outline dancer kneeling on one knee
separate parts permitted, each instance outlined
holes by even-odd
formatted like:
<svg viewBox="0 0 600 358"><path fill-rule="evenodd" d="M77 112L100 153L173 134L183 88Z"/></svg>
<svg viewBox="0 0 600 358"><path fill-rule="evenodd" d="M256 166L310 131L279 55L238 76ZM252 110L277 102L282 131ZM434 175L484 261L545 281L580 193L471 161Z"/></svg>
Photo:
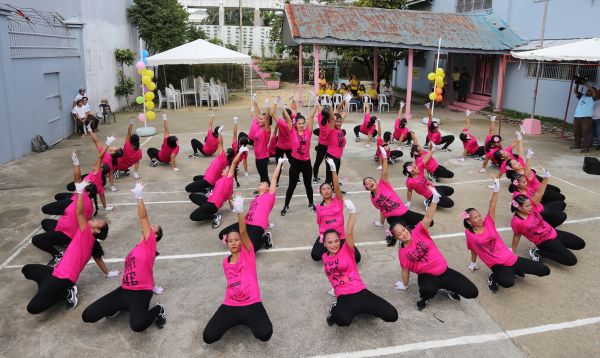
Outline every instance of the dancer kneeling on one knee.
<svg viewBox="0 0 600 358"><path fill-rule="evenodd" d="M247 147L241 147L230 166L223 169L221 176L216 182L213 189L208 197L202 194L194 193L190 194L189 197L192 202L199 206L199 207L190 214L190 219L193 221L201 221L212 220L212 228L216 228L220 226L221 215L217 213L226 200L231 200L231 196L233 192L233 183L236 169L242 154L248 151Z"/></svg>
<svg viewBox="0 0 600 358"><path fill-rule="evenodd" d="M92 255L92 249L96 239L104 240L108 233L108 223L99 219L87 220L83 212L83 193L89 181L76 182L77 201L76 212L79 228L67 248L61 261L53 268L45 265L35 264L27 264L21 269L26 279L36 281L39 289L27 306L27 311L32 314L38 314L45 311L60 301L66 301L67 310L75 308L78 302L76 282Z"/></svg>
<svg viewBox="0 0 600 358"><path fill-rule="evenodd" d="M448 267L446 260L431 237L427 228L429 227L442 196L434 190L430 205L422 221L412 230L407 229L401 222L396 222L390 227L391 237L387 246L394 246L396 241L401 241L398 254L402 271L402 281L396 283L396 288L403 291L408 288L410 272L418 274L418 281L420 297L416 307L420 310L424 309L429 299L433 298L439 290L444 290L452 301L459 301L461 296L470 299L478 296L478 291L474 284L462 274Z"/></svg>
<svg viewBox="0 0 600 358"><path fill-rule="evenodd" d="M224 241L231 254L223 260L223 269L227 283L224 302L209 321L203 332L203 339L205 343L210 344L220 340L225 333L231 328L238 325L244 325L249 327L256 338L264 342L270 340L273 331L272 324L261 301L257 275L255 250L247 231L243 208L243 198L239 195L234 199L233 210L237 212L239 231L230 231Z"/></svg>
<svg viewBox="0 0 600 358"><path fill-rule="evenodd" d="M168 122L166 114L163 113L162 117L163 121L164 131L163 142L160 150L155 148L148 148L147 153L148 156L151 160L151 166L153 167L157 166L159 162L166 163L170 164L173 171L179 171L176 165L176 157L179 152L178 139L176 136L171 136L169 130Z"/></svg>
<svg viewBox="0 0 600 358"><path fill-rule="evenodd" d="M413 190L425 198L424 204L427 211L433 197L433 192L437 191L441 196L438 206L442 208L451 208L454 204L453 200L449 197L454 193L454 189L452 187L441 185L434 185L425 178L424 173L419 170L419 167L411 162L406 162L403 166L403 174L408 177L406 181L407 193L407 203L411 202Z"/></svg>
<svg viewBox="0 0 600 358"><path fill-rule="evenodd" d="M410 133L413 137L413 145L411 148L411 157L415 157L415 163L424 174L425 170L430 173L428 177L432 181L436 183L438 178L453 178L455 174L443 166L439 165L433 156L434 149L433 146L433 142L429 142L429 151L424 150L421 146L418 145L418 142L414 133Z"/></svg>
<svg viewBox="0 0 600 358"><path fill-rule="evenodd" d="M349 217L346 232L346 240L342 241L336 229L328 229L324 234L324 244L327 251L322 257L325 273L334 289L338 301L331 306L326 322L332 327L334 323L340 326L349 326L357 314L369 314L378 317L387 322L395 322L398 318L397 310L387 301L371 292L367 289L360 276L355 260L355 246L353 229L356 219L356 209L354 205L349 199L345 199L344 204L349 213Z"/></svg>
<svg viewBox="0 0 600 358"><path fill-rule="evenodd" d="M540 261L541 258L547 258L567 266L574 266L577 262L577 257L568 249L575 250L579 250L585 248L585 241L576 235L563 231L554 229L551 225L547 223L535 208L540 206L539 202L543 192L543 187L545 186L550 175L548 171L543 170L542 175L544 178L537 193L531 199L524 195L520 194L515 197L512 202L511 210L514 214L511 224L514 233L512 245L513 251L516 251L521 235L525 236L529 240L538 248L529 250L529 254L534 261Z"/></svg>
<svg viewBox="0 0 600 358"><path fill-rule="evenodd" d="M162 329L166 322L164 306L158 303L152 309L148 310L153 291L159 294L164 290L155 284L153 270L156 254L156 244L162 237L162 228L158 225L153 225L149 223L147 212L143 200L143 182L138 182L133 190L137 203L138 218L141 225L142 237L139 243L130 251L125 260L122 282L121 286L94 302L84 310L82 316L83 322L94 323L103 318L110 318L115 316L121 311L128 311L130 316L130 326L133 331L141 332L146 329L155 321L158 327Z"/></svg>
<svg viewBox="0 0 600 358"><path fill-rule="evenodd" d="M467 267L472 271L478 268L476 261L478 256L491 270L488 276L488 288L492 293L496 293L499 285L506 288L512 287L515 282L515 277L523 278L525 274L532 274L538 276L546 276L550 274L550 269L544 264L518 256L511 251L503 241L501 236L497 232L495 224L495 213L500 185L499 180L495 179L493 186L494 192L490 201L487 215L483 220L481 214L474 208L469 208L462 212L463 224L467 230L465 230L467 247L471 252L471 261Z"/></svg>
<svg viewBox="0 0 600 358"><path fill-rule="evenodd" d="M252 242L255 253L264 245L269 250L273 245L271 233L266 231L269 226L269 217L274 205L276 197L277 182L284 162L286 162L288 158L279 158L278 163L271 179L270 184L266 182L261 182L257 188L258 195L251 201L245 218L246 230ZM239 224L235 223L221 230L218 236L220 240L226 239L228 234L232 231L239 232Z"/></svg>

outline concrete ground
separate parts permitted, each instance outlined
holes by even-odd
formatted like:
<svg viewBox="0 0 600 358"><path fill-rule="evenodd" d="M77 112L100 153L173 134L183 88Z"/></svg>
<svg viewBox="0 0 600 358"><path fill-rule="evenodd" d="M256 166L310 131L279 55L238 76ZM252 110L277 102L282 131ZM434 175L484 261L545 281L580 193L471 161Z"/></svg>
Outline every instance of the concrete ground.
<svg viewBox="0 0 600 358"><path fill-rule="evenodd" d="M151 168L145 153L139 171L146 184L145 198L151 222L163 225L165 236L158 246L160 253L155 265L155 279L166 291L152 300L165 304L168 323L162 331L153 326L141 334L129 330L128 313L93 324L82 323L81 312L90 304L119 285L120 278L107 279L90 263L79 279L79 307L68 312L61 304L36 317L27 313L26 304L36 291L35 284L23 278L20 268L27 263L46 263L51 257L31 246L30 238L41 230L39 223L44 217L39 208L73 179L69 152L77 150L84 171L92 166L96 151L89 139L74 136L46 152L28 156L0 167L0 323L0 357L98 356L127 357L156 356L313 356L337 354L344 357L391 356L506 357L583 357L599 355L600 304L598 280L600 245L595 234L600 218L600 178L582 172L583 156L568 149L569 143L547 135L525 138L525 146L535 148L535 166L544 165L554 176L550 181L561 188L567 199L568 222L560 228L578 234L588 242L585 249L576 253L579 261L575 267L563 267L548 261L552 274L546 278L529 277L493 295L486 289L487 268L480 262L481 269L472 273L467 270L468 256L459 211L472 206L485 212L491 193L487 186L495 168L479 174L481 162L470 159L459 163L462 147L458 139L447 153L436 152L437 161L456 173L455 178L443 182L455 188L455 208L438 210L431 233L451 266L471 279L481 291L478 299L454 302L439 294L422 313L415 309L418 290L414 274L407 292L398 292L393 284L401 278L396 249L384 246L385 231L371 224L378 216L361 184L363 176L379 176L373 157L374 148L365 149L365 139L355 144L351 128L362 120L362 114L352 113L344 125L349 134L340 174L345 189L358 208L356 236L363 258L358 267L369 289L392 303L400 311L397 323L386 323L368 316L357 317L349 328L328 327L325 321L327 310L334 299L326 294L329 286L321 265L309 259L317 228L314 214L308 211L303 185L298 186L287 217L279 216L288 179L285 170L271 218L274 249L259 251L257 263L262 298L275 330L268 344L255 340L247 327L235 327L214 345L202 343L202 330L224 298L225 283L220 262L227 253L209 223L193 223L187 217L194 208L183 189L193 176L202 173L211 159L188 159L191 138L204 138L209 111L205 108L190 107L168 112L171 133L178 135L181 149L178 159L179 173L162 166ZM133 178L125 177L117 180L118 193L107 192L108 203L117 207L115 211L98 215L111 221L109 237L103 244L109 269L122 271L123 258L140 238L132 194ZM240 116L240 130L247 130L250 122L248 97L236 96L216 114L216 124L225 124L225 145L231 145L232 116ZM496 221L507 244L511 241L508 182L503 180ZM458 135L464 119L463 114L436 109L436 117L442 118L442 131ZM115 135L122 144L130 113L120 113L115 124L102 124L100 136ZM259 179L251 159L249 179L240 175L241 191L249 199ZM398 164L390 168L390 176L401 197L405 198L405 179ZM473 114L472 132L481 140L485 136L489 121ZM150 123L158 128L158 136L142 139L144 149L161 146L163 127L160 120ZM381 114L383 130L391 130L396 113ZM234 222L236 216L223 207L222 227ZM517 253L524 257L532 245L523 238ZM423 204L418 195L413 198L413 210L424 212ZM425 125L413 124L420 141L424 139ZM509 140L516 128L504 125L501 133ZM425 114L420 104L414 104L415 119ZM287 98L291 88L273 92ZM261 104L267 91L258 94Z"/></svg>

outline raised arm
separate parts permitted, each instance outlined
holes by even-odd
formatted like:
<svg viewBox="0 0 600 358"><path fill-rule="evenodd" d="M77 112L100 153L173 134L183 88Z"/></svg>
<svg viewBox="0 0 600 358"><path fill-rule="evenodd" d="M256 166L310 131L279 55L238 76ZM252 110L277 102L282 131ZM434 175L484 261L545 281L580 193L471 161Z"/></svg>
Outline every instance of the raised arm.
<svg viewBox="0 0 600 358"><path fill-rule="evenodd" d="M216 152L220 154L224 149L224 141L221 133L219 131L218 136L218 144ZM237 139L236 130L237 132L237 125L235 125L233 141L236 141Z"/></svg>
<svg viewBox="0 0 600 358"><path fill-rule="evenodd" d="M134 196L137 202L138 219L141 227L144 241L147 240L151 232L151 226L149 222L147 213L143 199L143 191L144 185L142 181L138 181L135 186L133 190Z"/></svg>
<svg viewBox="0 0 600 358"><path fill-rule="evenodd" d="M380 122L379 117L376 121L377 127L377 138L380 139L382 138L382 134Z"/></svg>
<svg viewBox="0 0 600 358"><path fill-rule="evenodd" d="M388 168L387 153L383 147L379 147L378 150L380 151L381 155L380 161L382 168L381 176L381 180L386 181L384 182L389 182L388 173L389 173Z"/></svg>
<svg viewBox="0 0 600 358"><path fill-rule="evenodd" d="M496 208L498 199L498 192L496 191L495 190L490 200L488 210L488 215L495 221Z"/></svg>
<svg viewBox="0 0 600 358"><path fill-rule="evenodd" d="M129 124L128 128L127 137L126 137L124 142L127 142L130 138L132 134L133 125L135 120L134 116L133 118L132 116L129 121Z"/></svg>
<svg viewBox="0 0 600 358"><path fill-rule="evenodd" d="M164 130L164 137L168 137L169 135L169 129L168 122L167 118L166 113L163 113L162 115Z"/></svg>
<svg viewBox="0 0 600 358"><path fill-rule="evenodd" d="M423 160L423 164L429 163L427 162L432 158L434 150L433 147L433 142L430 141L429 144L429 149L428 153L424 156Z"/></svg>
<svg viewBox="0 0 600 358"><path fill-rule="evenodd" d="M413 145L418 145L418 140L416 135L414 131L410 131L410 133L412 140Z"/></svg>
<svg viewBox="0 0 600 358"><path fill-rule="evenodd" d="M99 141L96 136L94 132L91 132L90 136L91 136L99 152L98 153L96 162L93 171L96 172L100 170L101 170L102 162L103 158L109 147L115 139L113 136L107 137L106 145L104 147L100 146ZM99 149L102 148L102 150Z"/></svg>
<svg viewBox="0 0 600 358"><path fill-rule="evenodd" d="M547 170L543 169L542 168L542 173L543 179L540 184L532 198L535 204L540 204L542 198L544 194L548 184L550 174Z"/></svg>
<svg viewBox="0 0 600 358"><path fill-rule="evenodd" d="M82 232L84 230L88 222L84 214L83 207L83 193L86 186L90 183L85 180L75 184L77 194L76 213L77 218L79 227Z"/></svg>
<svg viewBox="0 0 600 358"><path fill-rule="evenodd" d="M214 111L211 111L211 112L208 123L208 130L207 128L208 133L206 134L209 134L212 130L215 115Z"/></svg>
<svg viewBox="0 0 600 358"><path fill-rule="evenodd" d="M346 240L345 244L351 249L354 250L355 246L354 232L353 232L356 219L356 209L354 205L351 200L347 199L343 201L346 208L349 212L349 216L347 225L346 230Z"/></svg>
<svg viewBox="0 0 600 358"><path fill-rule="evenodd" d="M397 116L398 119L401 119L402 118L402 114L404 106L404 102L400 102L399 110Z"/></svg>
<svg viewBox="0 0 600 358"><path fill-rule="evenodd" d="M439 202L441 196L440 195L435 189L432 189L433 195L433 197L428 209L424 217L421 222L423 227L426 229L429 228L433 220L434 215L437 209L437 205Z"/></svg>
<svg viewBox="0 0 600 358"><path fill-rule="evenodd" d="M228 178L234 176L238 163L239 164L242 153L247 152L248 152L248 148L246 146L242 146L239 150L237 154L234 158L229 168L228 174Z"/></svg>
<svg viewBox="0 0 600 358"><path fill-rule="evenodd" d="M287 124L289 130L291 131L293 126L293 123L290 116L289 115L286 109L287 109L285 105L283 109L282 108L282 113L285 120Z"/></svg>
<svg viewBox="0 0 600 358"><path fill-rule="evenodd" d="M524 173L525 177L529 180L529 177L530 179L532 173L531 168L531 159L533 158L534 152L530 149L532 148L528 148L526 156L526 160L525 164Z"/></svg>
<svg viewBox="0 0 600 358"><path fill-rule="evenodd" d="M496 116L491 116L490 119L490 125L488 133L488 135L492 135L495 134L495 124Z"/></svg>
<svg viewBox="0 0 600 358"><path fill-rule="evenodd" d="M343 200L343 196L339 182L339 179L337 175L337 169L335 163L332 158L328 158L327 157L326 162L330 169L332 176L332 182L334 191L336 196L339 200Z"/></svg>
<svg viewBox="0 0 600 358"><path fill-rule="evenodd" d="M465 128L468 130L470 127L470 118L471 112L470 110L466 110L465 113Z"/></svg>
<svg viewBox="0 0 600 358"><path fill-rule="evenodd" d="M77 156L75 152L71 152L71 158L73 162L74 167L73 168L74 171L73 175L74 183L78 183L82 181L80 166L80 164Z"/></svg>
<svg viewBox="0 0 600 358"><path fill-rule="evenodd" d="M92 141L96 147L97 151L100 152L102 146L95 132L91 131L90 132L90 137Z"/></svg>
<svg viewBox="0 0 600 358"><path fill-rule="evenodd" d="M307 123L308 130L312 133L314 125L315 119L321 111L322 107L321 108L320 104L316 103L313 109L313 111Z"/></svg>
<svg viewBox="0 0 600 358"><path fill-rule="evenodd" d="M281 157L283 158L279 158L275 169L272 176L270 183L269 192L272 194L276 193L277 187L278 178L280 174L282 169L283 163L287 161L289 159Z"/></svg>
<svg viewBox="0 0 600 358"><path fill-rule="evenodd" d="M234 212L237 212L238 223L239 227L239 232L242 243L247 251L252 250L252 242L248 234L246 225L245 220L243 208L243 199L238 192L234 200L233 207Z"/></svg>

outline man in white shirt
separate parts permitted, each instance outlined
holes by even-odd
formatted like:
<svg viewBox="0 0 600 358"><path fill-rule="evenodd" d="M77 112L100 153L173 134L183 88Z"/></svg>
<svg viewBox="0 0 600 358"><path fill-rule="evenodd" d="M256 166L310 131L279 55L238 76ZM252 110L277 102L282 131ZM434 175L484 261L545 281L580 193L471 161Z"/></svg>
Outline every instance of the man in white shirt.
<svg viewBox="0 0 600 358"><path fill-rule="evenodd" d="M94 132L97 132L97 128L99 123L99 120L91 110L88 100L88 97L84 96L83 98L82 96L82 102L84 110L85 110L86 116L88 123L92 122L91 123L92 128Z"/></svg>
<svg viewBox="0 0 600 358"><path fill-rule="evenodd" d="M74 108L77 104L77 101L81 100L84 97L86 97L86 89L82 87L83 88L80 88L78 93L75 98L73 102L73 106Z"/></svg>
<svg viewBox="0 0 600 358"><path fill-rule="evenodd" d="M393 107L395 102L395 98L393 94L393 90L392 88L389 80L387 80L386 79L385 84L382 88L381 86L381 94L387 95L386 96L387 98L391 107Z"/></svg>

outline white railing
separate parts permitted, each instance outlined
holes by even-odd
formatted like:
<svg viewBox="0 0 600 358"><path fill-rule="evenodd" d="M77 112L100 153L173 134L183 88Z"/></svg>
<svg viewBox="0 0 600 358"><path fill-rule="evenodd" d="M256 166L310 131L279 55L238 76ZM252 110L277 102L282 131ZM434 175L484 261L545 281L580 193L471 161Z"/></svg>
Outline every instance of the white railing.
<svg viewBox="0 0 600 358"><path fill-rule="evenodd" d="M68 28L62 27L52 27L41 26L18 22L12 21L8 22L9 44L12 58L58 57L80 56L80 51L78 44L77 37L73 36Z"/></svg>
<svg viewBox="0 0 600 358"><path fill-rule="evenodd" d="M222 3L222 5L227 8L239 8L239 0L178 0L183 5L189 7L198 7L202 8L211 7L220 7ZM284 0L242 0L242 8L278 9L283 9Z"/></svg>

